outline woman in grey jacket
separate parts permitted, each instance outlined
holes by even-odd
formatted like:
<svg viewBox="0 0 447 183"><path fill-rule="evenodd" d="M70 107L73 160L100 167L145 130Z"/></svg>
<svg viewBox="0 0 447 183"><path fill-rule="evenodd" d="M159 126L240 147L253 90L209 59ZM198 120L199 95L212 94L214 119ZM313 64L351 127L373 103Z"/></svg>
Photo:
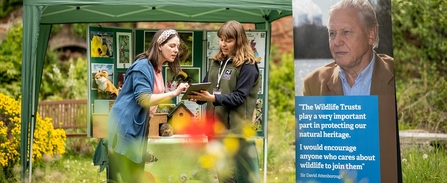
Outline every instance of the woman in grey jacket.
<svg viewBox="0 0 447 183"><path fill-rule="evenodd" d="M252 121L259 89L261 83L257 61L251 48L243 26L238 21L228 21L220 27L217 34L220 39L220 50L213 58L207 76L203 79L212 83L208 91L195 92L188 96L191 101L195 101L201 104L207 102L206 111L206 115L213 115L212 117L207 116L207 119L211 119L217 122L221 122L227 129L225 134L219 134L224 141L228 140L234 142L238 149L235 154L228 154L232 159L226 168L217 170L220 182L256 183L260 183L259 161L255 142L247 138L246 130L251 128Z"/></svg>

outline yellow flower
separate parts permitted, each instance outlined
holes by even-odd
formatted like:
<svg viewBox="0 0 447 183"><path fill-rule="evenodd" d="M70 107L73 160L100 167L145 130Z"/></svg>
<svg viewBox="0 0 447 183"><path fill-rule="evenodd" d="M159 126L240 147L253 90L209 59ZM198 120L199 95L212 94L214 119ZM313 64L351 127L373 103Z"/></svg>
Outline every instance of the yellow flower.
<svg viewBox="0 0 447 183"><path fill-rule="evenodd" d="M10 97L0 93L0 117L5 121L0 121L0 164L6 172L6 169L14 167L9 165L16 165L20 160L21 125L21 105L19 101L17 101ZM34 132L33 147L33 156L32 154L33 161L38 161L34 165L38 166L39 162L43 162L42 157L43 154L65 154L65 142L66 138L65 133L62 129L54 129L51 118L46 119L42 119L38 113L36 116L36 124ZM10 131L7 131L9 127Z"/></svg>

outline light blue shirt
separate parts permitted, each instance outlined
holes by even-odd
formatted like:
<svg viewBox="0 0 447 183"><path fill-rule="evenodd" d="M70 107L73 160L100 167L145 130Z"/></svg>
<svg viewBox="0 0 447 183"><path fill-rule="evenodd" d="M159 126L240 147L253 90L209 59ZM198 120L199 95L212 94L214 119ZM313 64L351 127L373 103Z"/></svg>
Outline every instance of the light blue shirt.
<svg viewBox="0 0 447 183"><path fill-rule="evenodd" d="M341 80L343 88L343 91L345 96L356 95L370 95L371 84L373 69L374 64L375 60L375 55L374 53L371 61L367 67L360 72L355 81L353 86L351 87L348 83L345 74L344 70L339 66L339 76Z"/></svg>

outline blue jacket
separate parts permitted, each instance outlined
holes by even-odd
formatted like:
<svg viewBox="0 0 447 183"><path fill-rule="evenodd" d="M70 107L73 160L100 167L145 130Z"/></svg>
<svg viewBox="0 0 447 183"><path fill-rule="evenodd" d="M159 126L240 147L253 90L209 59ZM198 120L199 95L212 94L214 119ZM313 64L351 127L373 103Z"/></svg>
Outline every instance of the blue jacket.
<svg viewBox="0 0 447 183"><path fill-rule="evenodd" d="M154 70L152 64L146 59L140 59L134 62L128 69L125 74L125 79L121 90L117 98L110 111L108 122L108 127L109 149L112 149L117 153L124 155L128 158L136 163L141 163L143 160L143 152L146 152L147 134L147 130L150 117L149 116L149 108L144 108L137 103L137 98L143 93L152 93L154 85Z"/></svg>

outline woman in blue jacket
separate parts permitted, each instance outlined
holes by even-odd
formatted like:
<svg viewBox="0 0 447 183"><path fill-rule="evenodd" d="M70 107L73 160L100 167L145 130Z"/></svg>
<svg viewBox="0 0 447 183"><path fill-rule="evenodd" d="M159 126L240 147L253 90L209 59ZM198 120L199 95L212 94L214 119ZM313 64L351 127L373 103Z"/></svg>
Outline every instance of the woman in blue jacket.
<svg viewBox="0 0 447 183"><path fill-rule="evenodd" d="M121 181L135 183L142 182L142 176L144 172L145 157L149 120L155 113L158 104L171 99L179 95L184 89L188 88L188 84L184 83L180 84L176 90L165 93L164 83L161 71L163 63L168 62L171 73L175 74L180 71L180 64L179 53L180 39L177 32L171 29L157 31L152 40L148 49L144 52L137 55L134 62L128 69L125 74L125 79L121 90L110 112L108 122L109 167L108 172L108 178L110 182L117 182Z"/></svg>

